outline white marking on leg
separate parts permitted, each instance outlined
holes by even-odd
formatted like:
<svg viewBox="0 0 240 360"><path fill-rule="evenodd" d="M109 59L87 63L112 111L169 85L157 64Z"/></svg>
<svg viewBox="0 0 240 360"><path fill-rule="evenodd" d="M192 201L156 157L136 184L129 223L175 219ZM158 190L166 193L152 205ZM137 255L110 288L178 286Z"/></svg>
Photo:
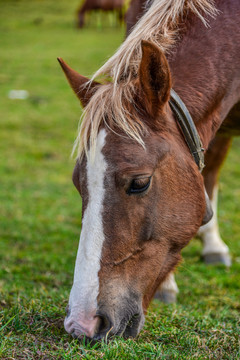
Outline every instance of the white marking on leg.
<svg viewBox="0 0 240 360"><path fill-rule="evenodd" d="M175 280L174 274L175 273L171 272L164 281L161 285L160 288L161 291L171 292L175 294L177 294L179 291L177 284Z"/></svg>
<svg viewBox="0 0 240 360"><path fill-rule="evenodd" d="M70 317L65 319L65 328L69 332L69 325L73 321L79 321L83 327L94 319L97 307L97 298L99 291L99 282L98 273L100 269L100 263L101 255L104 239L102 212L104 196L104 178L107 166L104 156L101 152L105 143L106 130L102 129L98 134L95 158L93 162L87 160L87 174L88 196L88 202L82 222L82 228L77 256L75 265L74 280L69 299Z"/></svg>
<svg viewBox="0 0 240 360"><path fill-rule="evenodd" d="M175 280L173 272L170 272L164 281L159 287L155 295L155 299L156 298L163 302L168 304L176 302L177 294L179 292L178 287Z"/></svg>
<svg viewBox="0 0 240 360"><path fill-rule="evenodd" d="M213 211L213 216L211 220L205 225L201 226L198 232L198 234L201 238L203 241L203 245L204 245L202 253L203 255L212 254L228 254L229 252L228 246L224 243L220 236L218 225L217 214L217 204L218 192L218 188L217 184L214 188L213 193L213 198L211 201L211 203Z"/></svg>

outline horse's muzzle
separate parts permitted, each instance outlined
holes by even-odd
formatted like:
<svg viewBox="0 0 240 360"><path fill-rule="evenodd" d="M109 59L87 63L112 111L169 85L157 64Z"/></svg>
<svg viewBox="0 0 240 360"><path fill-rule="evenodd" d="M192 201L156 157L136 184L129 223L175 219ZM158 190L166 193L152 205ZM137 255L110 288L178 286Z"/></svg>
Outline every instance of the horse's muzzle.
<svg viewBox="0 0 240 360"><path fill-rule="evenodd" d="M142 307L132 303L130 299L128 303L125 299L124 304L127 306L123 306L123 302L118 309L111 309L108 312L106 308L100 307L96 312L95 316L84 320L71 314L71 309L68 310L68 316L66 317L64 322L65 330L75 338L81 340L85 337L89 340L97 341L103 339L108 339L115 335L124 337L125 339L131 337L133 338L137 336L144 323L144 317Z"/></svg>

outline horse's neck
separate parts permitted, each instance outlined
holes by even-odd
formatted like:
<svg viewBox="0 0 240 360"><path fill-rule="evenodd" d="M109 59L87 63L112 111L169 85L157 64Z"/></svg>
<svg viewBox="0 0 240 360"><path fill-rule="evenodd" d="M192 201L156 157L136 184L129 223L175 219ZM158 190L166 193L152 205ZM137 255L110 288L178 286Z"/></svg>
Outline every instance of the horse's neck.
<svg viewBox="0 0 240 360"><path fill-rule="evenodd" d="M221 12L216 18L211 20L210 28L205 28L199 20L191 24L190 28L183 37L177 48L175 53L169 61L173 77L173 87L179 94L187 106L196 124L205 147L207 147L209 143L221 125L224 119L234 104L240 100L240 59L239 55L240 51L240 5L238 1L232 0L225 1L218 0L218 7Z"/></svg>

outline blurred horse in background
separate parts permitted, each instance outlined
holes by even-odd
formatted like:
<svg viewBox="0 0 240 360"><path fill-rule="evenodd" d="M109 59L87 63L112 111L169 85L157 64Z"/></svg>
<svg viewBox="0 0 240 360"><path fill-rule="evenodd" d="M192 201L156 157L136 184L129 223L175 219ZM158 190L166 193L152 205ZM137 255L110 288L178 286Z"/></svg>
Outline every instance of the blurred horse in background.
<svg viewBox="0 0 240 360"><path fill-rule="evenodd" d="M113 11L117 12L117 18L120 23L123 21L124 4L124 0L85 0L83 4L81 4L81 5L77 11L77 19L78 17L77 25L80 29L81 28L85 25L85 14L93 10L102 10L106 12Z"/></svg>

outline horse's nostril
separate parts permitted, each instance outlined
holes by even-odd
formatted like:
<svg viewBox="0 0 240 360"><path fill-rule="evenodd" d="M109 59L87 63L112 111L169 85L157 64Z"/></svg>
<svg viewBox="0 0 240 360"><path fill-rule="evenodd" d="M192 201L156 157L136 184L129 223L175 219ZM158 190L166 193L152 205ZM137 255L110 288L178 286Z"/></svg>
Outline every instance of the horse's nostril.
<svg viewBox="0 0 240 360"><path fill-rule="evenodd" d="M97 315L100 319L98 331L99 334L104 334L104 335L108 333L111 329L113 325L113 324L110 319L108 315L101 313L97 313Z"/></svg>

